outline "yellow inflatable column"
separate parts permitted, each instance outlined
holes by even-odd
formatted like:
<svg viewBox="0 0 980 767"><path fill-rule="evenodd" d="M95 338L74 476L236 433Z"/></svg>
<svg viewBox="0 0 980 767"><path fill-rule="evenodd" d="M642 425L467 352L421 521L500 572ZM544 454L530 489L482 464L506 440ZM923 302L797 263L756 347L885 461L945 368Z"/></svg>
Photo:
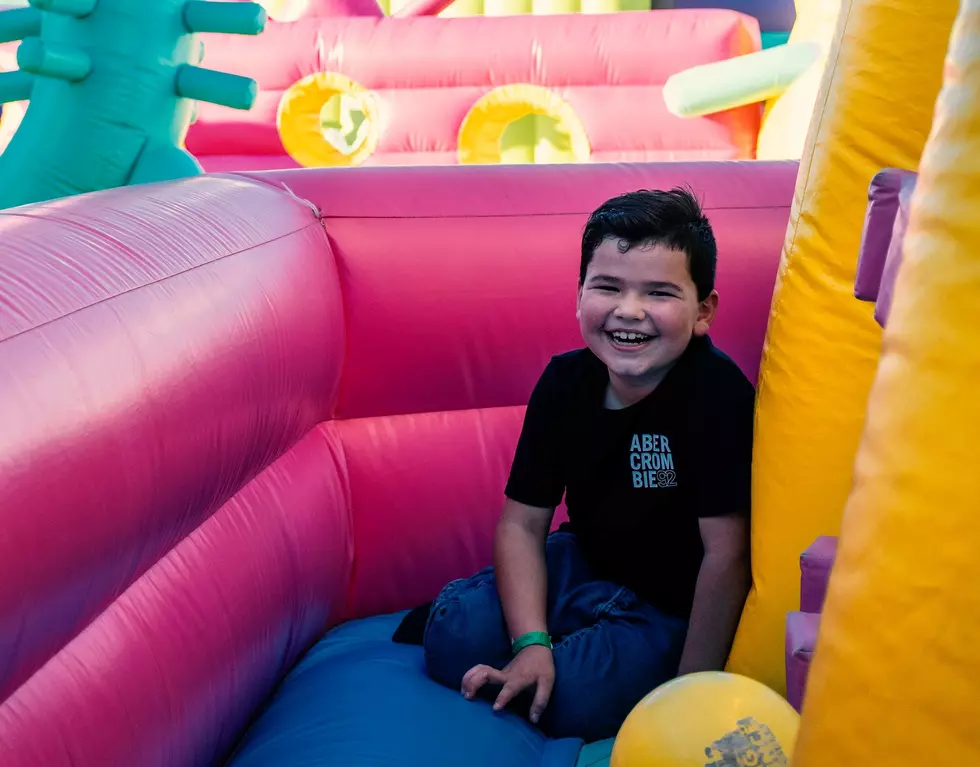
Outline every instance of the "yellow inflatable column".
<svg viewBox="0 0 980 767"><path fill-rule="evenodd" d="M978 681L980 677L980 587L976 581L980 537L980 473L977 462L980 427L980 326L970 313L980 292L980 43L980 0L964 0L951 43L946 79L912 203L909 226L863 440L810 680L794 767L823 767L827 765L887 765L891 767L980 764Z"/></svg>
<svg viewBox="0 0 980 767"><path fill-rule="evenodd" d="M944 54L958 5L958 0L845 0L802 161L774 297L759 379L752 535L753 585L730 658L730 669L785 691L784 640L786 613L799 607L799 554L820 534L837 534L852 480L852 468L864 422L865 409L880 350L880 331L873 319L873 306L853 298L853 286L869 181L883 167L917 168L941 84Z"/></svg>

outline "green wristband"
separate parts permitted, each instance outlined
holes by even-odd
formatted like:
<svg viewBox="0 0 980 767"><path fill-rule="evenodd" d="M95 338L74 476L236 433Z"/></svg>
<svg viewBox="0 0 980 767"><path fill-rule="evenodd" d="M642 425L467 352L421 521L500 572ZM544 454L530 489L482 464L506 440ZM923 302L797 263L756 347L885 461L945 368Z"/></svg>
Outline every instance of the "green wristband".
<svg viewBox="0 0 980 767"><path fill-rule="evenodd" d="M550 635L545 631L533 631L524 634L513 640L512 645L512 653L515 655L527 647L534 645L541 645L551 649L552 645Z"/></svg>

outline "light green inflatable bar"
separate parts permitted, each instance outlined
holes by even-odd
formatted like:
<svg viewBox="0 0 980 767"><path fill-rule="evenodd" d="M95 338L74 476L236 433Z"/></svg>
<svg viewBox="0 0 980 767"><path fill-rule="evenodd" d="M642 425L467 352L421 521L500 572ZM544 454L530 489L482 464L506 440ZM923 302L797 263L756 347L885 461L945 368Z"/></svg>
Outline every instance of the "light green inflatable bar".
<svg viewBox="0 0 980 767"><path fill-rule="evenodd" d="M812 43L790 43L718 62L690 68L670 77L664 85L663 95L667 108L673 114L682 117L697 117L767 100L779 96L816 61L820 53L819 45Z"/></svg>
<svg viewBox="0 0 980 767"><path fill-rule="evenodd" d="M196 100L248 111L253 105L258 89L255 80L200 67L204 54L200 33L257 35L263 31L267 17L263 6L250 2L207 2L203 0L30 0L30 7L0 11L0 42L23 41L17 51L19 71L0 73L0 104L30 99L23 121L0 158L0 209L109 188L201 174L200 164L180 145L193 118Z"/></svg>

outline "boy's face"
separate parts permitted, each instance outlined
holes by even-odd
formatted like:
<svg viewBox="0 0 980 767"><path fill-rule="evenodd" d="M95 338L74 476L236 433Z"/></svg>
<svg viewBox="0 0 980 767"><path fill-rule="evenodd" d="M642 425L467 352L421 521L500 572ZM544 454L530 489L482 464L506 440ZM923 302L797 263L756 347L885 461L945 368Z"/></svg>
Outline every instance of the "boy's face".
<svg viewBox="0 0 980 767"><path fill-rule="evenodd" d="M649 382L655 385L684 351L693 335L705 335L712 323L717 305L716 292L699 303L696 287L691 277L685 253L660 245L637 245L625 253L619 252L617 239L607 239L597 247L579 291L577 312L583 337L587 345L609 369L612 376L631 386L641 386Z"/></svg>

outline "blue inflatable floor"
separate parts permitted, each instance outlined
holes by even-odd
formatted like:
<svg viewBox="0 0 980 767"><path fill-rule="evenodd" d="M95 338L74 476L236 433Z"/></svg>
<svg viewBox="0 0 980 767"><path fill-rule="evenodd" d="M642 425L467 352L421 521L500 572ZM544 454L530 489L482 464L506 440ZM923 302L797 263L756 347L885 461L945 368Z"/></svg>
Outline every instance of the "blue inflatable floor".
<svg viewBox="0 0 980 767"><path fill-rule="evenodd" d="M246 734L227 765L231 767L502 767L600 767L608 763L609 741L583 747L578 739L549 740L523 718L508 712L494 713L487 702L464 700L459 693L436 684L425 675L421 648L393 643L390 638L404 613L349 622L329 632L294 668Z"/></svg>

